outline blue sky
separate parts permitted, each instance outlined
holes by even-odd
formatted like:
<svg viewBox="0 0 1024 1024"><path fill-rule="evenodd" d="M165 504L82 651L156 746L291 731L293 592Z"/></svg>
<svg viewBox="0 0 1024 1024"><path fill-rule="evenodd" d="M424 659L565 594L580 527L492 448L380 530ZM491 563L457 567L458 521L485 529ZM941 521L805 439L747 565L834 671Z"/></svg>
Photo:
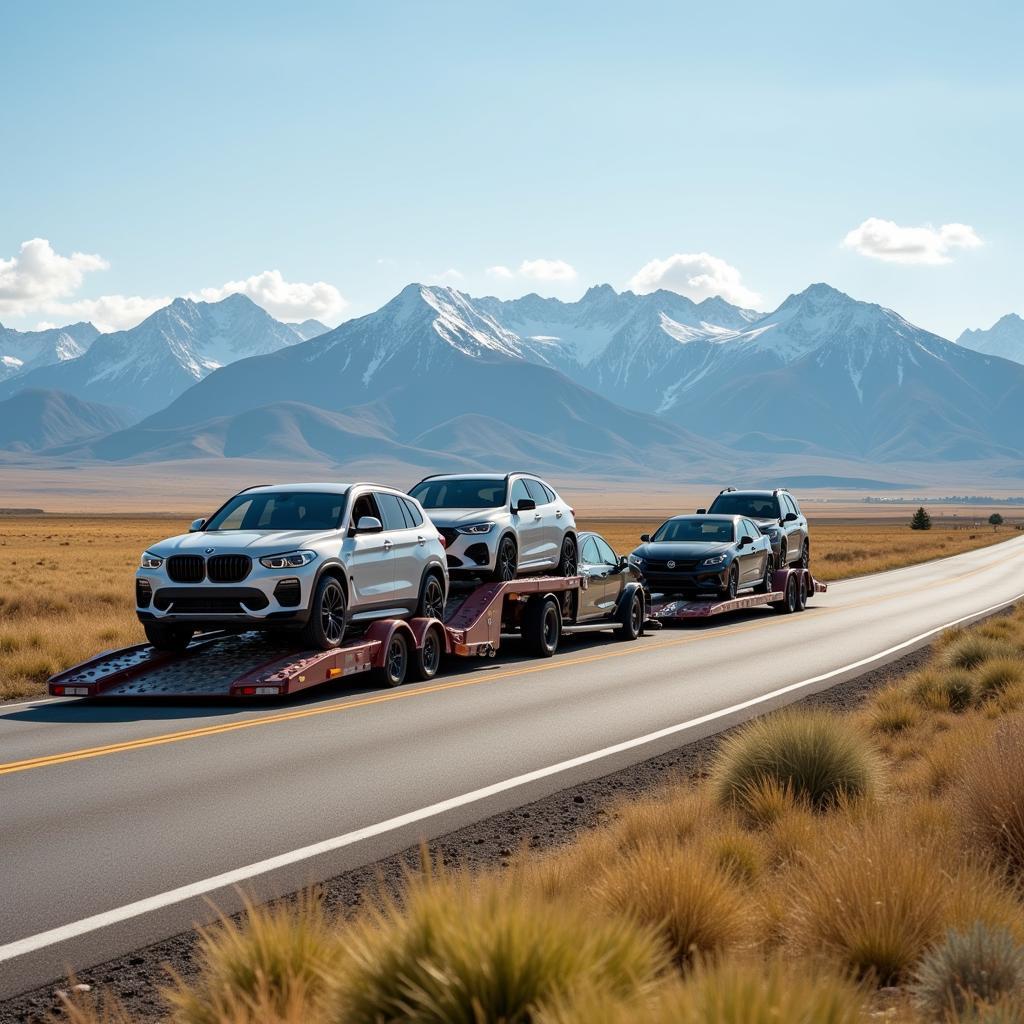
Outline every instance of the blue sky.
<svg viewBox="0 0 1024 1024"><path fill-rule="evenodd" d="M589 4L41 3L5 7L0 43L3 157L0 161L0 322L22 328L84 317L122 327L162 298L186 293L214 297L242 286L287 320L318 312L331 323L375 309L411 280L447 281L473 294L539 292L572 299L597 282L745 296L765 310L817 279L894 309L947 337L1024 309L1024 61L1024 7L1015 3L890 3ZM30 239L47 239L49 248L20 249Z"/></svg>

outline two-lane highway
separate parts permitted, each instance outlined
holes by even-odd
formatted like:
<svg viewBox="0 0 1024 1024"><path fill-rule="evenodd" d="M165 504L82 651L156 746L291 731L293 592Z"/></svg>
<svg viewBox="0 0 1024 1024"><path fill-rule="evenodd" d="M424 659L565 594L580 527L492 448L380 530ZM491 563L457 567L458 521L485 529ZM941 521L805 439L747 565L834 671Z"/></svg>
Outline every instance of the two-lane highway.
<svg viewBox="0 0 1024 1024"><path fill-rule="evenodd" d="M831 586L804 614L783 617L764 609L712 624L657 632L630 644L595 636L573 638L553 660L472 661L429 683L388 690L331 689L297 704L267 708L117 705L52 700L0 708L0 997L56 978L68 964L81 968L174 933L210 916L208 899L228 910L238 906L237 885L263 898L293 890L482 817L695 739L871 668L922 645L943 628L990 612L1024 595L1024 537L949 559Z"/></svg>

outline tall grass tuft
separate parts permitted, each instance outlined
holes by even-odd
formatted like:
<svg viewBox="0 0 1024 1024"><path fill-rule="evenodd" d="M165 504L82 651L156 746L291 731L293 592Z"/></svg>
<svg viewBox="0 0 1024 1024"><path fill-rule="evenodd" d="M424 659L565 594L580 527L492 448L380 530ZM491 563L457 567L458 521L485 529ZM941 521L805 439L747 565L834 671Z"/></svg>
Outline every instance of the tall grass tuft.
<svg viewBox="0 0 1024 1024"><path fill-rule="evenodd" d="M1024 950L1008 931L990 928L979 922L966 932L950 931L942 941L927 951L915 972L912 990L923 1011L938 1018L953 1012L960 1014L979 1003L992 1004L1007 996L1021 996L1024 992Z"/></svg>
<svg viewBox="0 0 1024 1024"><path fill-rule="evenodd" d="M1020 715L1001 724L987 744L974 751L963 767L962 783L957 794L957 804L968 839L980 850L993 858L995 862L1016 874L1024 873L1024 737Z"/></svg>
<svg viewBox="0 0 1024 1024"><path fill-rule="evenodd" d="M712 769L713 787L719 802L736 804L744 810L745 796L765 780L771 780L814 809L824 810L850 798L869 797L876 792L880 776L880 762L872 747L855 725L824 710L804 711L788 710L753 721L724 743Z"/></svg>
<svg viewBox="0 0 1024 1024"><path fill-rule="evenodd" d="M974 705L976 698L974 677L970 672L962 669L926 670L917 677L911 689L914 699L927 710L948 711L959 714L965 712Z"/></svg>
<svg viewBox="0 0 1024 1024"><path fill-rule="evenodd" d="M823 953L841 969L884 985L899 981L942 932L947 895L939 880L945 876L947 850L937 838L914 836L896 819L872 820L845 827L837 838L807 853L803 864L792 880L793 907L790 934L796 946L808 953Z"/></svg>
<svg viewBox="0 0 1024 1024"><path fill-rule="evenodd" d="M198 979L187 984L180 979L165 992L175 1023L186 1024L285 1024L313 1016L342 957L336 928L314 896L307 894L295 903L264 907L249 907L240 924L224 918L217 926L201 931L199 945L203 966Z"/></svg>
<svg viewBox="0 0 1024 1024"><path fill-rule="evenodd" d="M1016 656L1004 656L986 660L978 668L975 674L979 698L983 700L998 696L1010 688L1024 685L1024 657Z"/></svg>
<svg viewBox="0 0 1024 1024"><path fill-rule="evenodd" d="M667 944L676 963L684 966L698 956L712 956L739 946L749 939L751 921L749 897L737 883L732 872L724 870L705 853L697 849L672 849L651 845L631 852L616 863L611 864L594 885L593 896L610 913L658 929Z"/></svg>
<svg viewBox="0 0 1024 1024"><path fill-rule="evenodd" d="M626 920L613 921L586 914L577 904L511 891L492 878L428 877L412 882L401 907L389 902L345 930L346 959L329 1002L327 1021L339 1024L376 1024L383 1021L413 1021L417 1024L526 1024L535 1019L540 1005L576 987L596 987L609 996L627 996L647 988L667 965L665 950L653 930Z"/></svg>
<svg viewBox="0 0 1024 1024"><path fill-rule="evenodd" d="M939 661L946 667L971 671L976 669L986 661L996 658L1013 657L1015 652L1013 646L1006 641L972 633L968 633L946 646Z"/></svg>

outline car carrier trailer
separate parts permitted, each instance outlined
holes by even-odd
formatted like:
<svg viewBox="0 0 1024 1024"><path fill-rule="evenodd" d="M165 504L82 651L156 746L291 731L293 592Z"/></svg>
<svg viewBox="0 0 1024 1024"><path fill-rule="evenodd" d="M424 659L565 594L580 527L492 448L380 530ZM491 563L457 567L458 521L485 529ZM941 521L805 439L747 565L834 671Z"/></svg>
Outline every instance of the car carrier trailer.
<svg viewBox="0 0 1024 1024"><path fill-rule="evenodd" d="M779 613L790 614L803 611L814 594L827 592L827 585L815 579L809 570L801 568L778 569L774 574L770 591L766 592L744 594L732 599L712 598L693 598L667 594L655 594L651 596L649 614L654 621L664 623L701 619L767 605Z"/></svg>
<svg viewBox="0 0 1024 1024"><path fill-rule="evenodd" d="M574 598L588 584L585 576L529 578L481 585L462 597L450 600L443 621L434 618L388 619L375 622L361 635L332 650L298 652L262 633L220 630L197 636L182 653L164 652L145 644L104 652L49 679L51 696L127 699L146 698L282 698L327 682L376 670L384 684L397 687L408 679L429 680L438 672L443 655L493 657L505 636L518 635L533 655L547 658L556 652L566 619L566 631L571 630ZM611 620L600 628L615 628L618 621Z"/></svg>

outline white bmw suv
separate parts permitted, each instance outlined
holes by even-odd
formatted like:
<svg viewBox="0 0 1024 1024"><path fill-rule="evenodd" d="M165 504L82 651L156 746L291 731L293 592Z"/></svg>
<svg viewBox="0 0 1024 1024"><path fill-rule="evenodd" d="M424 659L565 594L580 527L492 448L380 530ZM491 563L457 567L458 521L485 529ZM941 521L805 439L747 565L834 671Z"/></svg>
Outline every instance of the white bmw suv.
<svg viewBox="0 0 1024 1024"><path fill-rule="evenodd" d="M417 501L394 489L367 483L350 484L311 483L251 487L235 495L208 519L193 521L189 533L164 540L144 551L136 577L136 609L149 641L160 650L182 650L198 628L223 628L293 630L301 648L330 649L341 645L349 626L381 618L420 616L442 618L449 585L442 538Z"/></svg>
<svg viewBox="0 0 1024 1024"><path fill-rule="evenodd" d="M419 501L446 541L447 568L454 577L482 576L499 581L511 580L524 573L550 573L571 577L577 573L578 553L574 511L548 484L531 474L517 472L508 474L438 475L425 478L411 489L410 494Z"/></svg>

